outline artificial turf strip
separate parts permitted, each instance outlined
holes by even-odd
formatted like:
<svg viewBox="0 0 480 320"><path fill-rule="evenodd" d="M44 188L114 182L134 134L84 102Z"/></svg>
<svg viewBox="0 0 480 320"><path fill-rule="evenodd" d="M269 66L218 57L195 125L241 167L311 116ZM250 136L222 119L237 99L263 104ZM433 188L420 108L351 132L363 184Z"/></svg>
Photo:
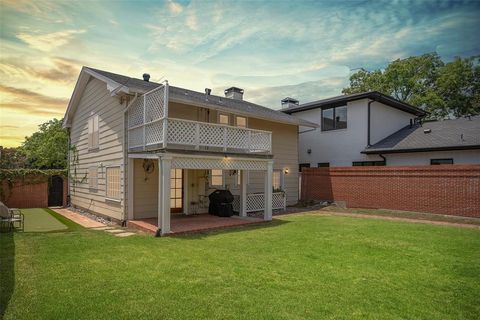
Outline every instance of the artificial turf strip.
<svg viewBox="0 0 480 320"><path fill-rule="evenodd" d="M478 319L480 288L480 230L324 215L289 215L268 224L180 237L156 238L150 236L112 237L106 233L81 230L74 232L0 234L0 310L6 319L293 319Z"/></svg>
<svg viewBox="0 0 480 320"><path fill-rule="evenodd" d="M40 208L34 208L32 209L22 209L22 213L24 214L24 232L49 232L54 231L67 230L68 227L45 210Z"/></svg>

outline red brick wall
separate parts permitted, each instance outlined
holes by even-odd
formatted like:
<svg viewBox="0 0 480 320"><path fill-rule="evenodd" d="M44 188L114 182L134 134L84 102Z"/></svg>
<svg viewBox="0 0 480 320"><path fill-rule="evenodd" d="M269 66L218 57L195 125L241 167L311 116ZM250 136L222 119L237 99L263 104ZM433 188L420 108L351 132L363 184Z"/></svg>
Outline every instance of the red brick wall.
<svg viewBox="0 0 480 320"><path fill-rule="evenodd" d="M3 200L6 206L10 208L44 208L48 207L48 182L45 182L33 184L25 184L21 181L15 182L11 189L6 181L3 181L2 183L5 196ZM68 184L66 179L64 177L63 188L63 205L67 206L67 200ZM24 179L28 181L28 177Z"/></svg>
<svg viewBox="0 0 480 320"><path fill-rule="evenodd" d="M379 208L425 212L463 216L480 217L480 165L449 165L447 166L358 167L310 168L303 169L302 178L302 190L301 199L306 200L319 200L346 201L348 207L367 208Z"/></svg>

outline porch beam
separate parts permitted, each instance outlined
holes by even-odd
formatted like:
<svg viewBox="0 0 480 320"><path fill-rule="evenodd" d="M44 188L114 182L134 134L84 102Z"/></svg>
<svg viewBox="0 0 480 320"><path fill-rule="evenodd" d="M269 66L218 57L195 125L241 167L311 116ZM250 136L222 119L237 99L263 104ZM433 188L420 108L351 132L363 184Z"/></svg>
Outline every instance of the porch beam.
<svg viewBox="0 0 480 320"><path fill-rule="evenodd" d="M265 186L264 195L265 202L264 209L264 221L268 221L272 220L272 193L273 185L272 187L273 169L273 161L269 161L267 164L267 169L265 173L265 179L264 188Z"/></svg>
<svg viewBox="0 0 480 320"><path fill-rule="evenodd" d="M240 170L240 207L239 214L242 218L247 216L247 177L248 171L246 170Z"/></svg>

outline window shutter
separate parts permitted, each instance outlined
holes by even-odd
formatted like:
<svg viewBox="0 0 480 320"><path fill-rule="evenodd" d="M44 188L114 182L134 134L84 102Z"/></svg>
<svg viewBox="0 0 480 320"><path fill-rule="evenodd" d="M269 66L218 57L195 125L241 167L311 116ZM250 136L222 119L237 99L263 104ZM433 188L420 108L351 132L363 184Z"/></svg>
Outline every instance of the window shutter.
<svg viewBox="0 0 480 320"><path fill-rule="evenodd" d="M92 117L88 119L88 148L91 149L93 148L93 131L94 127L93 122L94 122Z"/></svg>
<svg viewBox="0 0 480 320"><path fill-rule="evenodd" d="M93 148L98 148L99 146L99 119L98 115L95 115L93 119Z"/></svg>

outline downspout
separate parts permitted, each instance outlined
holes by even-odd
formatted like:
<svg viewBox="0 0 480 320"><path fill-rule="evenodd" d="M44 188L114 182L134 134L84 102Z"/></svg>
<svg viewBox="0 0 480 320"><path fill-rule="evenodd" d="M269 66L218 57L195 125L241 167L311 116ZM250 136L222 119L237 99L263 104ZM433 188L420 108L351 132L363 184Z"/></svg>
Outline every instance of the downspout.
<svg viewBox="0 0 480 320"><path fill-rule="evenodd" d="M67 133L67 178L66 176L67 182L67 196L66 203L67 207L70 206L71 201L70 184L70 171L71 151L71 143L70 132L70 128L66 127Z"/></svg>
<svg viewBox="0 0 480 320"><path fill-rule="evenodd" d="M382 158L386 166L387 163L387 161L386 157L381 154L377 154L380 155L378 156Z"/></svg>

